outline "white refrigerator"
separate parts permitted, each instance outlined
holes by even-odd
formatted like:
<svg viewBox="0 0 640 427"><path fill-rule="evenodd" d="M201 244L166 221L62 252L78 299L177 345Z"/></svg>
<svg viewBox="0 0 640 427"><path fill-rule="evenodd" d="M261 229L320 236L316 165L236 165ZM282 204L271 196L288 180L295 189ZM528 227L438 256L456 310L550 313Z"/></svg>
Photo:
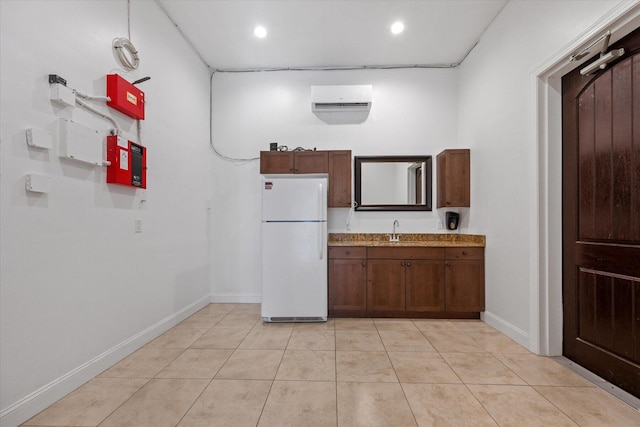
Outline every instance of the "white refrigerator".
<svg viewBox="0 0 640 427"><path fill-rule="evenodd" d="M261 314L264 322L303 322L326 321L327 317L327 190L328 180L326 175L266 175L262 177L262 297Z"/></svg>

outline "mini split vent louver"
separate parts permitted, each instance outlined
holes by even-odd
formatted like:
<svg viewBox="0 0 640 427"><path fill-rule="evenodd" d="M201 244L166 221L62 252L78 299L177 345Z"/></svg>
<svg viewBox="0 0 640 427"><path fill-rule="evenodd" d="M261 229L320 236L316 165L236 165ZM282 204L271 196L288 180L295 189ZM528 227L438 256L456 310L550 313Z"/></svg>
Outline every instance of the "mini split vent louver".
<svg viewBox="0 0 640 427"><path fill-rule="evenodd" d="M312 112L316 113L329 112L366 112L370 111L372 100L372 85L330 85L325 86L311 86L311 96Z"/></svg>

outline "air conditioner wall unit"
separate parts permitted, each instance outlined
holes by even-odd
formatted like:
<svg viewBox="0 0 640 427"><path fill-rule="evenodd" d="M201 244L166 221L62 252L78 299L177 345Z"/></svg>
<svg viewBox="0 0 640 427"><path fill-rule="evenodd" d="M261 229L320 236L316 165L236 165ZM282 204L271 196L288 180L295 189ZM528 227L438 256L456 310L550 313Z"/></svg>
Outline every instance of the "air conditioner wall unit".
<svg viewBox="0 0 640 427"><path fill-rule="evenodd" d="M321 86L311 86L311 93L312 112L316 113L329 112L366 112L370 111L372 100L372 85L325 85Z"/></svg>

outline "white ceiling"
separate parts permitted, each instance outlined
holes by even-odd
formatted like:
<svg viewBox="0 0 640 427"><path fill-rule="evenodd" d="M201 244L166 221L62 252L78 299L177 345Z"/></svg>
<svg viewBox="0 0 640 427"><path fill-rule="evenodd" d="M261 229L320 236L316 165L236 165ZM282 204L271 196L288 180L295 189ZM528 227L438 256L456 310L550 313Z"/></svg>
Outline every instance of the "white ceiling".
<svg viewBox="0 0 640 427"><path fill-rule="evenodd" d="M340 67L374 65L446 65L460 63L504 6L508 0L430 0L398 1L368 0L252 0L156 0L194 46L210 67L221 69L240 69L294 67ZM405 31L399 35L392 35L389 28L396 19L405 22ZM269 35L264 39L258 39L252 34L256 25L266 26Z"/></svg>

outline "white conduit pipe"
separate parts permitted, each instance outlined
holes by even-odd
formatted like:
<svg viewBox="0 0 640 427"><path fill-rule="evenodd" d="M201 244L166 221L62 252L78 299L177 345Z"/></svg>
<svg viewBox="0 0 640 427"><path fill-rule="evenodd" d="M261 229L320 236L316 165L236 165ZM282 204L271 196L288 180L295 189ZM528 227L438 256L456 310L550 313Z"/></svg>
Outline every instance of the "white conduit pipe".
<svg viewBox="0 0 640 427"><path fill-rule="evenodd" d="M110 102L111 98L107 96L97 96L89 95L79 91L75 90L74 89L75 94L80 97L84 99L91 100L95 100L99 101Z"/></svg>
<svg viewBox="0 0 640 427"><path fill-rule="evenodd" d="M111 122L114 128L111 132L112 135L120 135L120 129L116 121L111 117L103 113L80 99L76 98L76 103L88 110L98 115Z"/></svg>

